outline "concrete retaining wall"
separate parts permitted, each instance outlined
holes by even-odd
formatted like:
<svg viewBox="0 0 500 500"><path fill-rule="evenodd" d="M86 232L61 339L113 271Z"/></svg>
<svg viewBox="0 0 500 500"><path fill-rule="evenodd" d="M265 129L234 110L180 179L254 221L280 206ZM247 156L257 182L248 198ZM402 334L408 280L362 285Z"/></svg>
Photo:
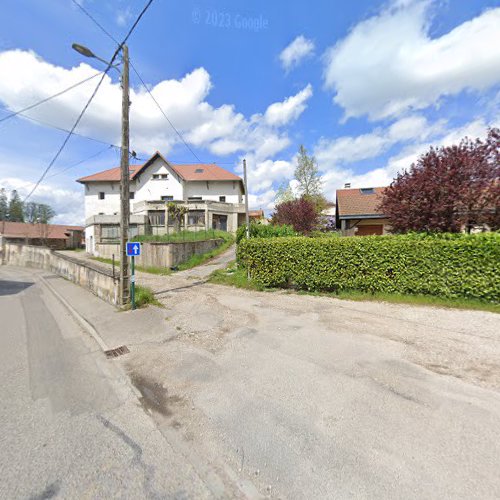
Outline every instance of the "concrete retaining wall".
<svg viewBox="0 0 500 500"><path fill-rule="evenodd" d="M205 253L218 247L223 243L223 239L211 239L202 241L169 243L155 242L147 242L141 243L141 255L135 258L136 265L147 267L172 267L188 260L192 255ZM114 253L116 261L119 261L119 244L102 244L96 244L96 252L99 257L111 259Z"/></svg>
<svg viewBox="0 0 500 500"><path fill-rule="evenodd" d="M114 279L112 273L90 263L85 263L79 260L46 248L19 244L3 244L2 263L11 265L36 268L45 269L65 278L89 290L102 299L114 305L118 305L119 301L119 283L118 279Z"/></svg>

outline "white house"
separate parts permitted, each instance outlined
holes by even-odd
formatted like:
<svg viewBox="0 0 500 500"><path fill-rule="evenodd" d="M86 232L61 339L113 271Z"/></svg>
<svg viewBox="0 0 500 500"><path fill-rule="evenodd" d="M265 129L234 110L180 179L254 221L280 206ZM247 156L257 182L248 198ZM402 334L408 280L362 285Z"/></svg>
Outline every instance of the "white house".
<svg viewBox="0 0 500 500"><path fill-rule="evenodd" d="M139 234L164 234L173 226L166 209L166 202L172 201L187 206L189 210L185 217L184 226L189 230L208 229L219 229L234 232L240 224L244 222L244 202L245 190L243 181L240 177L214 164L176 165L169 162L157 151L145 164L130 166L130 235ZM76 180L85 186L86 249L90 253L99 253L96 245L117 240L119 235L120 191L120 168L116 167Z"/></svg>

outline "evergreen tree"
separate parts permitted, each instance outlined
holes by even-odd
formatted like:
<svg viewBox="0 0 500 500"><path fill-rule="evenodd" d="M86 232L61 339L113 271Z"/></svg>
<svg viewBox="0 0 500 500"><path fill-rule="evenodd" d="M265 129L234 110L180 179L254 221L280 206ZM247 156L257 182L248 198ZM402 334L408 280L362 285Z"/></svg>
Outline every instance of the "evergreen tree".
<svg viewBox="0 0 500 500"><path fill-rule="evenodd" d="M8 220L12 222L24 222L24 208L23 203L18 194L16 190L11 191L11 197L9 202L8 213Z"/></svg>
<svg viewBox="0 0 500 500"><path fill-rule="evenodd" d="M8 201L6 192L4 188L0 188L0 220L7 220L8 216Z"/></svg>

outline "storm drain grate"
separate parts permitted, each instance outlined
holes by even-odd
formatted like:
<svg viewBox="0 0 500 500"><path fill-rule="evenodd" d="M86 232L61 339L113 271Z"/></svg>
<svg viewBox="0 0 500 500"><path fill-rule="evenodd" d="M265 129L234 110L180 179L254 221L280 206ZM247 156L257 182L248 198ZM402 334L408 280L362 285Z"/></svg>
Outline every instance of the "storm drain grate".
<svg viewBox="0 0 500 500"><path fill-rule="evenodd" d="M119 347L105 351L105 354L107 358L115 358L128 353L130 352L128 348L124 345Z"/></svg>

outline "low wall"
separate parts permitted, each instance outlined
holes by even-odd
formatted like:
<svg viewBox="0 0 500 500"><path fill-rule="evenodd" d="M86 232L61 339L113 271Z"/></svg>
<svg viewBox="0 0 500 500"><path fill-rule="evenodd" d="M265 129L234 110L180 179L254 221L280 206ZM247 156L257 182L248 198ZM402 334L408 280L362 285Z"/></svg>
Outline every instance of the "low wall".
<svg viewBox="0 0 500 500"><path fill-rule="evenodd" d="M147 242L141 243L141 255L135 258L136 265L147 267L165 267L170 268L188 260L192 255L205 253L218 247L223 243L223 239L209 239L209 240L186 242L173 242L169 243L157 242ZM119 261L120 251L118 244L102 244L95 244L97 256L104 258L110 259L114 256L117 262Z"/></svg>
<svg viewBox="0 0 500 500"><path fill-rule="evenodd" d="M96 266L90 263L85 263L79 260L46 248L19 244L8 244L3 244L2 263L11 265L44 269L59 275L89 290L102 299L114 305L118 305L119 299L119 282L113 278L112 273Z"/></svg>

